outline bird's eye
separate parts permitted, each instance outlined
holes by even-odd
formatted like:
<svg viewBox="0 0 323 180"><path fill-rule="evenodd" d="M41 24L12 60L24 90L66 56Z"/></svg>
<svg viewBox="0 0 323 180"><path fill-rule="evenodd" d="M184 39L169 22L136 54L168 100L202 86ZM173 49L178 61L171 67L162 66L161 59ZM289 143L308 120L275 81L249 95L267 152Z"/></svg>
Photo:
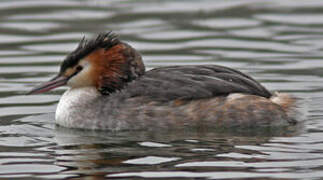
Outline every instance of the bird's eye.
<svg viewBox="0 0 323 180"><path fill-rule="evenodd" d="M80 71L84 68L81 66L77 66L76 69L78 71Z"/></svg>

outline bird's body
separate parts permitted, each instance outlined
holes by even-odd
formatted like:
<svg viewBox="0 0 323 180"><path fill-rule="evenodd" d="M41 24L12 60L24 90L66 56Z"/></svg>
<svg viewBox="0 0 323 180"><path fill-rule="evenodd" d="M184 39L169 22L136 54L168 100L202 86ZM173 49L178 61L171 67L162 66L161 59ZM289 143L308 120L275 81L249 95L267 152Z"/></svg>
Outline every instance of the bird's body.
<svg viewBox="0 0 323 180"><path fill-rule="evenodd" d="M184 66L173 66L157 68L146 72L140 56L130 45L117 41L113 41L111 36L107 35L89 42L76 50L80 58L67 58L63 63L59 77L31 92L36 93L55 88L57 84L61 85L63 80L70 87L61 98L56 111L56 122L60 125L72 128L109 130L150 129L164 129L188 127L216 127L221 126L230 127L243 126L247 127L266 126L288 125L295 122L293 113L297 100L286 94L272 94L258 82L249 76L239 71L226 67L214 65ZM108 43L108 47L101 47L100 44ZM82 48L88 52L82 54ZM95 41L99 41L95 48Z"/></svg>

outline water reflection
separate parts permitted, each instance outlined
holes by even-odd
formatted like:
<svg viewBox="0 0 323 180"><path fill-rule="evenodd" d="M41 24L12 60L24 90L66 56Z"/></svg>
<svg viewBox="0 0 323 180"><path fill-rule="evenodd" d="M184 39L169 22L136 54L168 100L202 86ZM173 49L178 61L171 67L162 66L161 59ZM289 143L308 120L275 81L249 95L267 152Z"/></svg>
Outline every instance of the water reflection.
<svg viewBox="0 0 323 180"><path fill-rule="evenodd" d="M224 167L235 168L239 168L236 170L248 170L251 165L245 166L243 163L246 159L250 165L250 160L257 162L257 158L263 158L269 155L259 150L249 150L243 147L253 146L268 143L273 136L287 137L297 135L301 127L287 127L279 129L273 129L267 128L250 130L250 129L231 130L231 129L207 129L200 130L188 129L180 131L160 131L156 132L138 131L117 132L89 131L71 129L60 127L56 127L55 132L55 140L58 145L50 149L56 153L56 164L63 167L70 167L70 170L65 170L64 173L74 175L81 174L86 175L103 176L107 175L116 176L112 174L133 171L138 171L138 165L141 171L165 170L175 165L176 171L197 171L199 166L203 172L207 166L208 171L221 171ZM240 165L235 167L232 158ZM215 166L211 164L214 162Z"/></svg>

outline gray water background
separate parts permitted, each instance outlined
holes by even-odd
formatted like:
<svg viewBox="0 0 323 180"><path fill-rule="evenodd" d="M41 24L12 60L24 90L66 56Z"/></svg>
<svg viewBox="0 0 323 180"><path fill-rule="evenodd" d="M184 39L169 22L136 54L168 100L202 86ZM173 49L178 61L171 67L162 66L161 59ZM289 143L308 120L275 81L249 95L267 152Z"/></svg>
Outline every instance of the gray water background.
<svg viewBox="0 0 323 180"><path fill-rule="evenodd" d="M303 0L274 0L270 1L252 0L132 0L114 0L110 1L96 0L59 0L53 1L31 0L1 0L0 5L0 179L101 179L108 178L125 179L148 178L195 179L323 179L323 60L323 1ZM59 63L69 51L73 50L84 35L89 36L107 30L112 30L119 34L121 39L130 44L141 52L148 69L160 66L198 64L218 64L238 69L253 76L272 91L287 92L306 99L308 112L306 121L295 127L273 130L261 129L195 132L197 131L171 132L122 132L118 133L82 131L56 127L54 123L54 114L57 102L66 88L60 88L47 94L27 96L23 95L37 83L46 81L57 72Z"/></svg>

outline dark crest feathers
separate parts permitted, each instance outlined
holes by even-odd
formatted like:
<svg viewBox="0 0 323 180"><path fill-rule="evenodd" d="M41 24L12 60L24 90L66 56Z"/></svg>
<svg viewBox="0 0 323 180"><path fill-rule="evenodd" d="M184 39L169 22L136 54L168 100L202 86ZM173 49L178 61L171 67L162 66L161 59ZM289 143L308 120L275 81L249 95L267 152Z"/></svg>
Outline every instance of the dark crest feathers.
<svg viewBox="0 0 323 180"><path fill-rule="evenodd" d="M107 50L108 49L119 43L120 43L118 36L110 31L111 32L105 33L101 33L95 38L88 40L83 37L79 44L77 48L67 56L61 65L61 72L65 71L68 67L71 67L75 65L79 62L79 60L83 58L98 48L103 48Z"/></svg>

